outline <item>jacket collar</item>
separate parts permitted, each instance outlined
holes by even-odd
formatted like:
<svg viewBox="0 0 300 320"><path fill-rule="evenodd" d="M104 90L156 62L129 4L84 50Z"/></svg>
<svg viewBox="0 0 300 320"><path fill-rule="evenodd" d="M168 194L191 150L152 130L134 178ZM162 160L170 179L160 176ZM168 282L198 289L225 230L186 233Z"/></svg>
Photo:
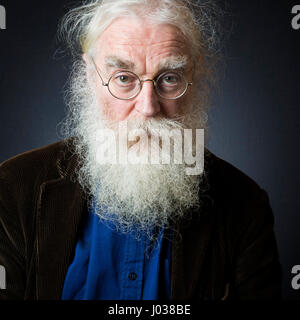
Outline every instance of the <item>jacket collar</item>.
<svg viewBox="0 0 300 320"><path fill-rule="evenodd" d="M204 269L204 263L207 259L208 249L211 243L213 231L214 216L213 212L215 209L212 201L209 196L203 195L203 203L199 211L194 211L192 219L183 223L177 228L178 232L174 233L174 237L172 251L171 293L171 300L186 300L194 298L202 299L204 294L201 287L205 270Z"/></svg>

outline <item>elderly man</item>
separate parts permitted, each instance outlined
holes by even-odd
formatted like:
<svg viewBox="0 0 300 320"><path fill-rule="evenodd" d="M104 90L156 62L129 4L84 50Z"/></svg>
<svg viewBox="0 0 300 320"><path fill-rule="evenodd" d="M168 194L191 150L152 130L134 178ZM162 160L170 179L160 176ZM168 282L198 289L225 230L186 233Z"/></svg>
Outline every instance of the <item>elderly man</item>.
<svg viewBox="0 0 300 320"><path fill-rule="evenodd" d="M63 126L67 138L57 143L19 155L2 163L0 169L0 263L6 270L6 289L0 291L0 299L190 299L207 300L242 299L276 299L281 297L281 273L273 227L273 216L266 193L248 177L204 148L200 129L204 129L210 89L213 77L213 63L216 41L215 22L209 13L211 8L199 1L173 0L94 0L70 11L62 21L62 30L76 59L67 96L69 114ZM196 161L176 161L183 150ZM169 148L165 148L167 133L175 131L180 134L170 135ZM157 155L157 161L141 161L141 156L146 155L145 160ZM201 170L194 170L198 163L203 163Z"/></svg>

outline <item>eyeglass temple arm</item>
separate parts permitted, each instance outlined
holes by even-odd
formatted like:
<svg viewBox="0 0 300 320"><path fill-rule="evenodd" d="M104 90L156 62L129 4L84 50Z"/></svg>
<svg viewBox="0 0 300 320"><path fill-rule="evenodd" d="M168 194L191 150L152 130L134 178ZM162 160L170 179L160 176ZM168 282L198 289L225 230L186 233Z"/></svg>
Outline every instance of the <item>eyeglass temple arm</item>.
<svg viewBox="0 0 300 320"><path fill-rule="evenodd" d="M96 71L100 78L103 86L109 86L107 85L109 84L104 82L102 77L101 76L99 72L96 64L92 56L91 59L96 70Z"/></svg>

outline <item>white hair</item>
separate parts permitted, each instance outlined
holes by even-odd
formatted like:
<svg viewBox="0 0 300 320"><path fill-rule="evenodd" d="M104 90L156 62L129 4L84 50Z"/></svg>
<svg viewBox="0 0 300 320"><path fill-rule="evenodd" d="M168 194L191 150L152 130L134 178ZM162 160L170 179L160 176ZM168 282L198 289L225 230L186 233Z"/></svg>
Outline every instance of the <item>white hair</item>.
<svg viewBox="0 0 300 320"><path fill-rule="evenodd" d="M84 2L82 5L71 10L65 15L61 23L60 33L74 54L91 53L94 45L97 39L114 20L121 17L131 17L147 19L156 24L168 24L177 27L182 33L191 47L193 56L196 60L199 56L212 56L218 49L218 45L219 39L218 34L220 30L217 17L222 10L217 6L215 1L209 0L90 0Z"/></svg>

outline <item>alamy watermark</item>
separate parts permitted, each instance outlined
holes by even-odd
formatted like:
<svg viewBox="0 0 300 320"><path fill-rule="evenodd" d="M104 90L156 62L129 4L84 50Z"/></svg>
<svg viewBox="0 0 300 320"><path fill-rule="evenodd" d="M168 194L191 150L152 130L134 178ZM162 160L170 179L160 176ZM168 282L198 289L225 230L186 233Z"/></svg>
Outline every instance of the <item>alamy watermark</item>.
<svg viewBox="0 0 300 320"><path fill-rule="evenodd" d="M136 129L128 130L126 121L125 124L119 125L117 132L110 129L102 129L96 137L98 145L96 156L96 161L100 164L119 164L123 165L132 164L134 165L139 164L163 165L172 164L178 165L185 164L186 166L185 171L187 175L202 175L204 164L204 129L154 129L150 134L147 130L141 129Z"/></svg>
<svg viewBox="0 0 300 320"><path fill-rule="evenodd" d="M5 266L0 265L0 290L2 290L6 289L6 271L4 267Z"/></svg>
<svg viewBox="0 0 300 320"><path fill-rule="evenodd" d="M291 273L294 275L296 275L292 278L291 285L294 290L299 290L300 288L300 265L297 265L293 266Z"/></svg>
<svg viewBox="0 0 300 320"><path fill-rule="evenodd" d="M0 29L6 29L6 10L4 6L0 5Z"/></svg>
<svg viewBox="0 0 300 320"><path fill-rule="evenodd" d="M300 28L300 5L294 5L292 9L292 13L294 16L292 19L291 24L293 29L295 30L299 30Z"/></svg>

